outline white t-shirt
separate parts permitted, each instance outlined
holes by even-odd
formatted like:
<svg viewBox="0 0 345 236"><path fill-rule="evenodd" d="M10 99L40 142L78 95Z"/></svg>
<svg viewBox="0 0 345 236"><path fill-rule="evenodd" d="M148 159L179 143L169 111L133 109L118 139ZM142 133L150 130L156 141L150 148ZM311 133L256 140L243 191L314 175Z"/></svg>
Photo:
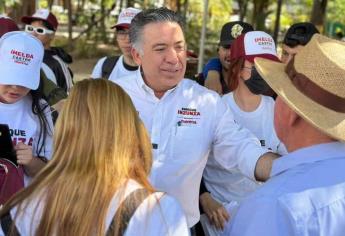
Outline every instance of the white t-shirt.
<svg viewBox="0 0 345 236"><path fill-rule="evenodd" d="M268 96L261 96L261 102L255 111L249 112L244 111L237 105L232 92L223 96L222 99L233 112L235 121L239 124L249 129L260 141L262 146L272 150L274 152L281 154L286 154L287 152L284 145L281 143L276 134L273 121L274 117L274 100ZM259 186L259 184L251 180L245 176L236 168L226 170L217 162L216 157L210 156L203 174L205 185L215 199L225 204L231 201L240 201Z"/></svg>
<svg viewBox="0 0 345 236"><path fill-rule="evenodd" d="M33 114L32 109L32 100L31 95L27 95L17 102L12 104L6 104L0 102L0 124L6 124L9 126L12 139L14 145L21 142L25 143L27 145L32 146L33 150L33 155L37 157L37 149L41 147L42 137L40 143L38 143L39 139L40 126L39 119L37 115ZM49 131L46 137L45 144L40 153L39 152L39 156L45 157L49 160L51 158L52 150L52 144L53 124L51 115L51 111L49 105L43 100L39 102L43 106L47 106L44 110L45 116L48 123L48 127ZM26 187L31 180L31 177L24 175L24 181Z"/></svg>
<svg viewBox="0 0 345 236"><path fill-rule="evenodd" d="M186 214L189 228L199 221L199 188L203 170L210 152L214 153L217 160L225 168L232 168L237 167L247 176L254 179L254 172L256 163L259 157L267 151L261 147L259 141L248 130L241 127L234 122L232 112L222 101L218 94L203 87L191 80L184 79L174 88L166 92L160 100L154 95L154 91L145 84L139 69L135 78L128 76L116 81L130 96L139 115L150 135L153 151L153 164L150 177L151 182L156 189L166 192L178 199Z"/></svg>
<svg viewBox="0 0 345 236"><path fill-rule="evenodd" d="M206 165L203 175L205 186L211 194L213 198L222 203L232 217L236 212L239 203L249 194L259 187L260 184L243 175L237 168L227 169L224 168L219 164L214 156L210 156ZM235 122L247 128L259 139L262 146L282 155L287 153L285 146L281 143L276 134L273 121L274 117L274 100L268 96L261 96L261 101L257 109L251 112L245 112L237 105L232 92L223 96L222 99L228 106L234 115ZM223 235L221 231L217 231L214 226L210 224L207 218L203 216L202 220L202 224L205 230L208 231L209 235Z"/></svg>
<svg viewBox="0 0 345 236"><path fill-rule="evenodd" d="M136 71L138 70L129 70L125 68L123 59L124 59L123 55L121 55L115 65L110 75L109 76L109 80L114 81L122 77L127 76L131 76L135 77ZM92 72L92 73L91 77L95 79L101 78L102 76L102 67L107 57L103 57L97 62Z"/></svg>
<svg viewBox="0 0 345 236"><path fill-rule="evenodd" d="M178 202L173 198L161 192L157 192L147 197L139 206L130 220L126 231L125 232L124 236L165 236L163 235L172 236L189 236L189 229L187 225L186 219ZM33 201L23 213L19 215L19 217L16 221L16 225L18 230L21 235L33 235L41 217L42 204L38 208L38 212L34 214L35 207L38 201ZM106 219L106 228L108 229L119 205L123 197L119 190L114 196L110 204ZM124 197L128 196L131 192L141 187L137 182L130 180L127 185L125 192ZM15 207L11 212L12 219L15 217ZM0 236L4 236L2 229L0 229ZM157 199L159 199L159 203L157 203Z"/></svg>

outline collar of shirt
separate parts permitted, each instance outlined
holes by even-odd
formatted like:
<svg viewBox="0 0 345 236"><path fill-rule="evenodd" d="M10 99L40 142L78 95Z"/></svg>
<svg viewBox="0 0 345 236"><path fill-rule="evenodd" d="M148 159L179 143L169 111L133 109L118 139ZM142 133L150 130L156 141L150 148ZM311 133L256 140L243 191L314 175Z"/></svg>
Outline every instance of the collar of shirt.
<svg viewBox="0 0 345 236"><path fill-rule="evenodd" d="M154 90L147 85L144 80L142 74L143 76L143 71L141 65L137 71L136 81L137 81L138 88L142 88L145 92L156 97L154 93ZM173 91L180 86L181 83L179 83L174 87L166 91L163 97L167 96L169 94ZM159 100L158 97L157 99Z"/></svg>
<svg viewBox="0 0 345 236"><path fill-rule="evenodd" d="M345 158L345 144L340 142L330 142L332 143L319 144L297 150L281 157L274 161L271 172L271 177L278 175L296 166L321 161L328 159L341 158Z"/></svg>

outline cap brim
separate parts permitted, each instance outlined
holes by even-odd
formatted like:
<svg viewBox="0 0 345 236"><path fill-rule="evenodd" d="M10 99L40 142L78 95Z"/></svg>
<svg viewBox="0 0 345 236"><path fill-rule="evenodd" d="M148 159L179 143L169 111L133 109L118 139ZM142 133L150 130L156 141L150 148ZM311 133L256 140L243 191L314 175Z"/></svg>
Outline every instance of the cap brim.
<svg viewBox="0 0 345 236"><path fill-rule="evenodd" d="M111 27L111 29L115 29L113 28L120 29L125 28L126 29L130 28L130 24L124 24L126 23L122 24L117 24Z"/></svg>
<svg viewBox="0 0 345 236"><path fill-rule="evenodd" d="M7 76L5 76L1 77L0 82L0 84L9 85L15 85L22 86L28 88L32 90L36 90L39 86L40 78L40 70L36 71L36 73L34 73L28 74L27 70L18 70L18 69L7 66L8 67L0 67L0 70L2 74ZM36 80L34 79L36 76Z"/></svg>
<svg viewBox="0 0 345 236"><path fill-rule="evenodd" d="M27 16L23 16L21 19L22 22L26 24L31 24L32 21L39 20L46 21L46 19L39 18L37 17Z"/></svg>
<svg viewBox="0 0 345 236"><path fill-rule="evenodd" d="M222 46L226 46L231 45L234 40L226 40L224 41L220 41L219 45Z"/></svg>
<svg viewBox="0 0 345 236"><path fill-rule="evenodd" d="M257 54L255 55L250 55L244 56L246 57L244 58L252 63L254 63L254 59L257 58L262 58L277 62L281 62L280 60L277 56L270 54Z"/></svg>
<svg viewBox="0 0 345 236"><path fill-rule="evenodd" d="M285 71L286 64L276 62L262 58L255 58L255 65L258 72L275 92L282 98L285 103L304 119L312 125L328 135L338 140L345 141L345 114L331 110L315 102L298 90L292 83Z"/></svg>

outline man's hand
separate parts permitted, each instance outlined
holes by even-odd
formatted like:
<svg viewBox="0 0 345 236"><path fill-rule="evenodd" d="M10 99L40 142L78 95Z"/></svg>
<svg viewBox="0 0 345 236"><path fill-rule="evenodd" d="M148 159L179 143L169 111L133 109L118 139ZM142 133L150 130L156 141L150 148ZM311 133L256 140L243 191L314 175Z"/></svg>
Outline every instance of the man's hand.
<svg viewBox="0 0 345 236"><path fill-rule="evenodd" d="M66 100L67 99L63 99L61 100L55 104L51 106L51 107L59 113L60 113Z"/></svg>
<svg viewBox="0 0 345 236"><path fill-rule="evenodd" d="M215 226L218 230L223 230L227 221L231 218L230 217L227 211L222 204L213 199L209 192L206 192L201 195L200 196L200 201L201 205L207 216L211 224Z"/></svg>
<svg viewBox="0 0 345 236"><path fill-rule="evenodd" d="M205 80L205 87L207 87L207 88L215 91L219 94L222 95L222 86L220 80L220 76L219 72L214 70L210 70L207 75L207 76Z"/></svg>

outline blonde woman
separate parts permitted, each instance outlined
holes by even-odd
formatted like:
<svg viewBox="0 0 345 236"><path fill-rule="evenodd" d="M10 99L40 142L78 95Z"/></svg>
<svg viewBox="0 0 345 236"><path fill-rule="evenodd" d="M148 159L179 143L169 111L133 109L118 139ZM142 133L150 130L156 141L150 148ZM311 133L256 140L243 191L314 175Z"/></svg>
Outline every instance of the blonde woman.
<svg viewBox="0 0 345 236"><path fill-rule="evenodd" d="M163 193L154 191L147 179L151 166L151 144L146 131L138 116L128 95L118 86L111 82L104 80L85 80L76 84L66 102L56 125L53 159L34 180L30 186L19 193L5 205L0 213L2 220L2 229L0 235L4 235L4 228L3 219L13 218L12 230L17 230L20 235L123 235L189 235L185 217L177 201ZM124 203L137 189L143 189L148 192L139 203L132 216L129 217L129 223L124 232L119 233L118 228L126 221L128 206ZM137 194L134 199L139 199Z"/></svg>

